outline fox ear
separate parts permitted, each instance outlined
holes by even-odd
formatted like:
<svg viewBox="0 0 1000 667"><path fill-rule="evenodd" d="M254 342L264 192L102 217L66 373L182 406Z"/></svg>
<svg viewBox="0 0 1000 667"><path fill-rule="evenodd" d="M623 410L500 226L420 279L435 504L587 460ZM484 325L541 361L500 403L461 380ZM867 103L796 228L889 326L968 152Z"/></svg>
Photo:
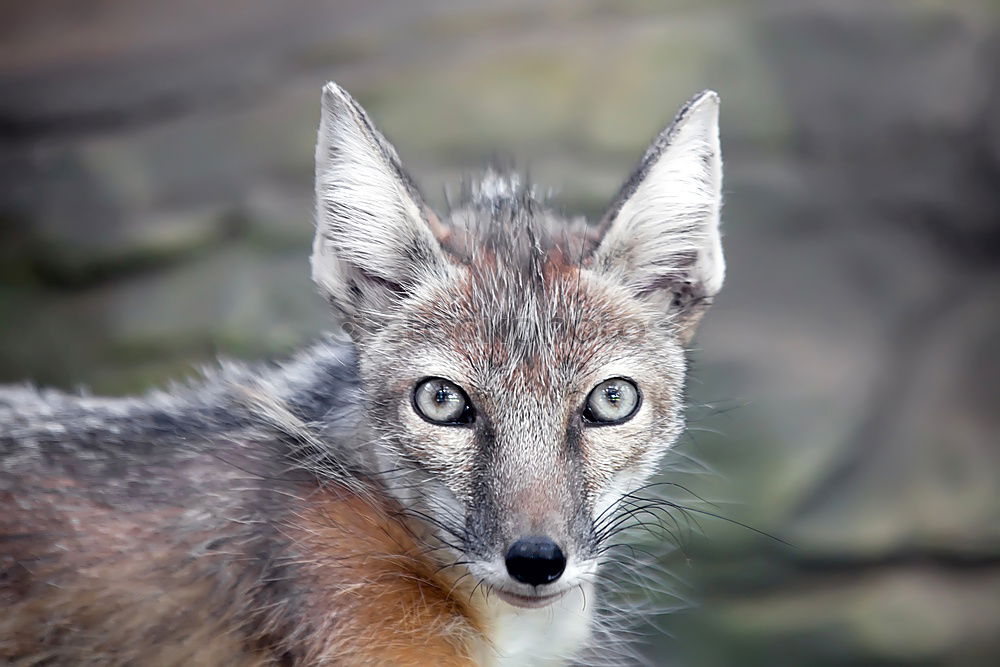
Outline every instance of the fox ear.
<svg viewBox="0 0 1000 667"><path fill-rule="evenodd" d="M388 314L398 299L437 273L446 272L449 262L429 227L436 219L423 203L415 186L403 170L396 151L375 128L364 110L344 89L331 82L324 87L315 161L316 232L311 260L313 279L325 297L344 315L350 332L361 331L365 322Z"/></svg>
<svg viewBox="0 0 1000 667"><path fill-rule="evenodd" d="M681 110L671 125L656 138L602 221L602 235L593 259L594 268L612 276L638 295L664 311L676 325L681 339L688 343L702 314L723 284L724 264L719 227L721 203L722 166L719 141L718 118L719 97L714 91L704 91L688 102Z"/></svg>

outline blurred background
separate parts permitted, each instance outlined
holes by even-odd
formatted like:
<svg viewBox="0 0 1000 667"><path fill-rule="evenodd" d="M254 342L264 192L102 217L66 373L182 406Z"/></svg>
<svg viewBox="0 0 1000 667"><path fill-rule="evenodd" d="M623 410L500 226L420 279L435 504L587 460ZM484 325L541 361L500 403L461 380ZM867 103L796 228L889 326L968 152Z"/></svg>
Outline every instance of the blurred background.
<svg viewBox="0 0 1000 667"><path fill-rule="evenodd" d="M234 0L0 2L0 378L118 395L185 377L218 355L254 358L281 356L332 325L308 278L313 147L321 83L334 78L359 98L396 146L432 203L443 203L445 187L495 154L514 158L569 211L599 215L654 134L690 95L708 86L721 92L727 199L725 214L729 283L702 326L693 355L692 428L676 459L697 458L711 474L677 474L692 491L719 502L715 511L791 542L790 548L727 522L705 518L663 559L682 610L659 619L643 650L653 665L1000 665L1000 2L993 0L528 1L352 0L337 2Z"/></svg>

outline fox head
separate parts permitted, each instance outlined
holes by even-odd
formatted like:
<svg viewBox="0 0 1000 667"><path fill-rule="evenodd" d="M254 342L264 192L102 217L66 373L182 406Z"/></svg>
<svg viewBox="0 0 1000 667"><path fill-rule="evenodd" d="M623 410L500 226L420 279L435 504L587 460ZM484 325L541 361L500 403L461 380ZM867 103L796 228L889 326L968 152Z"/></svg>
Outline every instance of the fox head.
<svg viewBox="0 0 1000 667"><path fill-rule="evenodd" d="M691 100L650 146L600 222L563 219L514 177L489 172L447 216L438 217L423 201L395 152L354 99L332 82L324 88L316 158L316 234L312 258L313 279L339 315L356 345L367 419L373 435L367 444L390 494L432 523L442 542L460 554L472 572L513 604L536 607L577 585L596 567L602 548L602 519L652 474L661 455L675 443L683 428L684 347L724 279L724 262L720 242L721 170L717 95L707 90Z"/></svg>

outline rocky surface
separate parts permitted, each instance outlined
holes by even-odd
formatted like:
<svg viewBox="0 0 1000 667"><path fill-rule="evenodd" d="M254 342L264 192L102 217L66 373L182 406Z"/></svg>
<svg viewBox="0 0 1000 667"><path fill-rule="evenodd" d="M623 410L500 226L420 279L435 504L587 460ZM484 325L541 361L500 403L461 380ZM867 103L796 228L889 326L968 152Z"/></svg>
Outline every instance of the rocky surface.
<svg viewBox="0 0 1000 667"><path fill-rule="evenodd" d="M992 0L693 2L434 1L269 2L113 0L84 4L64 1L4 4L0 16L0 381L24 380L119 394L184 376L219 354L260 357L284 353L331 325L307 278L312 153L320 84L334 78L356 94L395 143L434 203L443 203L445 185L497 153L515 158L568 209L598 214L647 142L686 97L706 86L722 92L727 173L728 286L705 323L694 355L693 429L674 461L694 456L715 474L671 473L724 514L793 543L791 548L724 521L700 517L665 563L680 582L674 593L695 605L661 619L647 649L656 665L993 664L1000 650L1000 424L997 410L1000 352L1000 4Z"/></svg>

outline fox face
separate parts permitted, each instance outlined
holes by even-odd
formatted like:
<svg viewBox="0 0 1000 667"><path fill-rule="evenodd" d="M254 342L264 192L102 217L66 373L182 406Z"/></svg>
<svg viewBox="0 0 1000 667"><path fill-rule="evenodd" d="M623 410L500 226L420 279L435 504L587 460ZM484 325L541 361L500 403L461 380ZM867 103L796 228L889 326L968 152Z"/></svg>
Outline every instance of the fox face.
<svg viewBox="0 0 1000 667"><path fill-rule="evenodd" d="M540 607L589 580L598 565L616 508L652 474L661 455L675 443L683 428L684 346L722 283L724 272L719 230L721 183L717 95L708 91L694 98L652 144L602 220L594 224L562 218L515 177L491 172L469 188L467 200L439 218L423 201L395 152L353 98L333 83L325 88L316 157L316 235L312 260L313 278L341 319L357 348L368 434L362 445L384 485L402 506L424 518L451 555L504 600L519 607Z"/></svg>

